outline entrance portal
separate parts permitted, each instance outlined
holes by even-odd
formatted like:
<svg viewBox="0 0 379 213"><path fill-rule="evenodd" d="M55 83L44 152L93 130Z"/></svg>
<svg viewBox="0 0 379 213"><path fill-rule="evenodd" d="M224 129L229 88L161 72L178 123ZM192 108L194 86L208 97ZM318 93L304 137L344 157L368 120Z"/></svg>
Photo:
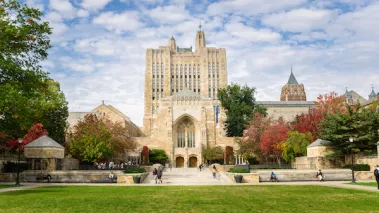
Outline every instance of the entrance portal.
<svg viewBox="0 0 379 213"><path fill-rule="evenodd" d="M197 167L197 158L195 157L190 157L189 160L189 167Z"/></svg>
<svg viewBox="0 0 379 213"><path fill-rule="evenodd" d="M176 167L184 167L184 158L182 157L177 157L176 160Z"/></svg>

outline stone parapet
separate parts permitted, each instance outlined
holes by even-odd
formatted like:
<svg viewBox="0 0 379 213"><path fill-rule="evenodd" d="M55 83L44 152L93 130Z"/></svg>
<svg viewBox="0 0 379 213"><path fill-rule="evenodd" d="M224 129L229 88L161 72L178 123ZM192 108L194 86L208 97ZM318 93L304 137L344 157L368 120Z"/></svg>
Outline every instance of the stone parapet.
<svg viewBox="0 0 379 213"><path fill-rule="evenodd" d="M146 177L147 177L149 173L145 172L146 173L138 174L126 174L118 175L117 179L117 183L120 184L135 184L133 178L135 176L140 176L141 178L140 183L142 183Z"/></svg>
<svg viewBox="0 0 379 213"><path fill-rule="evenodd" d="M258 174L260 178L260 182L266 182L270 181L270 176L271 172L274 172L279 182L296 181L312 181L319 180L314 176L316 175L318 171L316 170L271 170L263 171L257 170L256 173ZM349 169L324 169L326 170L322 170L322 172L324 176L324 180L327 181L345 181L351 180L351 170Z"/></svg>

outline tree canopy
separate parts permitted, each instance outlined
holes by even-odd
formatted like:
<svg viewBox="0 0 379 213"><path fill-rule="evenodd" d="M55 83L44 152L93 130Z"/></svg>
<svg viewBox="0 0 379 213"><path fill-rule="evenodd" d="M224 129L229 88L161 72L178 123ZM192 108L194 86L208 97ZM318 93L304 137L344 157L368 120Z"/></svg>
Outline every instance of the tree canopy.
<svg viewBox="0 0 379 213"><path fill-rule="evenodd" d="M42 13L38 9L30 8L24 4L14 0L0 1L0 74L0 128L3 133L14 139L22 137L30 127L37 123L41 123L47 130L52 138L58 142L63 143L68 113L67 103L58 83L48 77L48 73L42 70L40 62L48 57L47 51L51 47L49 37L52 31L47 22L41 22Z"/></svg>
<svg viewBox="0 0 379 213"><path fill-rule="evenodd" d="M149 161L152 163L159 163L163 165L164 165L164 164L168 158L168 156L164 150L158 149L153 149L149 151Z"/></svg>
<svg viewBox="0 0 379 213"><path fill-rule="evenodd" d="M264 115L267 115L266 110L264 107L256 105L255 100L255 88L250 88L246 85L241 87L239 84L231 84L226 87L219 90L218 94L218 98L220 101L223 108L226 109L226 115L227 117L225 122L226 124L227 135L230 137L238 136L236 137L242 136L246 125L251 119L254 112L259 112Z"/></svg>
<svg viewBox="0 0 379 213"><path fill-rule="evenodd" d="M351 148L356 152L370 152L374 150L376 146L375 144L379 141L379 113L371 111L373 110L363 108L359 109L354 109L348 105L348 112L344 113L328 114L325 118L320 124L320 138L330 141L336 150L342 153L349 153ZM353 137L354 141L353 143L348 142L350 137Z"/></svg>
<svg viewBox="0 0 379 213"><path fill-rule="evenodd" d="M307 153L307 147L312 141L312 134L308 132L309 133L300 133L296 131L289 131L288 133L288 137L286 141L279 144L279 146L282 152L282 158L288 162L293 162L297 156L298 157L305 156Z"/></svg>
<svg viewBox="0 0 379 213"><path fill-rule="evenodd" d="M74 126L72 132L69 136L69 140L68 144L70 152L74 157L82 161L90 163L96 162L98 160L108 159L113 156L130 152L135 150L136 146L135 142L130 139L127 129L120 123L113 123L105 118L99 119L96 115L90 114L87 115Z"/></svg>

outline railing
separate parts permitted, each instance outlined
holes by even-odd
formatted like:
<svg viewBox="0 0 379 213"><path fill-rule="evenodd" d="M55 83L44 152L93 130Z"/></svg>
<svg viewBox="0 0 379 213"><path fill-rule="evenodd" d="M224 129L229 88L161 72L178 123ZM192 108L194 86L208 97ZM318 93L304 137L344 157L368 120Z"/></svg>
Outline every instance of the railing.
<svg viewBox="0 0 379 213"><path fill-rule="evenodd" d="M274 163L271 163L267 164L262 164L250 165L250 169L293 169L295 168L291 165L293 164L282 164Z"/></svg>
<svg viewBox="0 0 379 213"><path fill-rule="evenodd" d="M139 168L139 166L137 165L124 165L123 168L117 167L119 168L111 168L107 167L103 168L99 168L98 166L92 165L79 165L79 169L77 170L117 170L121 171L127 169Z"/></svg>

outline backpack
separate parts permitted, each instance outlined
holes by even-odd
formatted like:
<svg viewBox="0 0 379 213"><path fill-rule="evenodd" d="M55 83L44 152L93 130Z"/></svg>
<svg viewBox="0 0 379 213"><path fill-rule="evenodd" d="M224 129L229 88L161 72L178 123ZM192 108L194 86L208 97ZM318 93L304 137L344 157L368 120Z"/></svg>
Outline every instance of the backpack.
<svg viewBox="0 0 379 213"><path fill-rule="evenodd" d="M379 171L377 167L374 171L374 174L377 178L379 175Z"/></svg>

